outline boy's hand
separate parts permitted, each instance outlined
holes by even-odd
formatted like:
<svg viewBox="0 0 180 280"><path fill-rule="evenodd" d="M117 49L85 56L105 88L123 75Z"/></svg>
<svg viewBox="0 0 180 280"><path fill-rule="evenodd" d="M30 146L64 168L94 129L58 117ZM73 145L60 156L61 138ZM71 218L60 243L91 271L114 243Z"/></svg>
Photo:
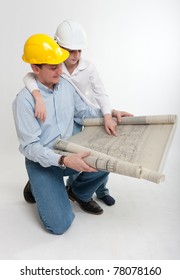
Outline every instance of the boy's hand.
<svg viewBox="0 0 180 280"><path fill-rule="evenodd" d="M111 115L109 114L105 114L104 117L104 124L106 132L110 135L118 136L117 135L117 131L116 133L117 126L117 122L114 120L113 119Z"/></svg>
<svg viewBox="0 0 180 280"><path fill-rule="evenodd" d="M133 115L129 113L124 111L120 111L113 109L112 111L112 115L108 114L105 114L104 117L104 123L106 131L109 135L112 135L117 136L117 127L118 123L120 123L122 119L122 117L133 116ZM115 117L117 118L117 122L112 118Z"/></svg>
<svg viewBox="0 0 180 280"><path fill-rule="evenodd" d="M133 115L133 114L123 111L121 111L113 109L112 112L112 117L116 117L117 118L117 122L120 123L121 122L121 118L124 117L134 116Z"/></svg>

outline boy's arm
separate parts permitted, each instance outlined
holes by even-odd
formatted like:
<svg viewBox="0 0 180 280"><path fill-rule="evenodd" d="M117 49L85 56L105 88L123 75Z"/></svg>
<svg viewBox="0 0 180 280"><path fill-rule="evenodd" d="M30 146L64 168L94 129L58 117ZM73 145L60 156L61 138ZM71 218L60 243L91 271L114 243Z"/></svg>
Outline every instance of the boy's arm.
<svg viewBox="0 0 180 280"><path fill-rule="evenodd" d="M45 121L46 117L46 109L44 101L42 96L41 95L40 90L34 90L33 89L32 94L35 100L35 117L39 119L43 122Z"/></svg>
<svg viewBox="0 0 180 280"><path fill-rule="evenodd" d="M36 82L35 75L32 73L28 73L23 79L24 83L27 88L31 93L34 98L35 102L35 117L40 119L40 120L44 122L46 118L46 110L43 98L42 97L40 91Z"/></svg>
<svg viewBox="0 0 180 280"><path fill-rule="evenodd" d="M111 110L111 108L108 94L107 94L103 84L97 70L93 64L91 64L93 63L89 64L89 71L91 86L92 89L97 102L103 114L104 118L104 124L106 131L109 135L112 135L117 136L117 126L121 121L121 117L126 116L131 116L133 115L126 112L122 112L118 110ZM116 117L118 121L116 121L111 117Z"/></svg>

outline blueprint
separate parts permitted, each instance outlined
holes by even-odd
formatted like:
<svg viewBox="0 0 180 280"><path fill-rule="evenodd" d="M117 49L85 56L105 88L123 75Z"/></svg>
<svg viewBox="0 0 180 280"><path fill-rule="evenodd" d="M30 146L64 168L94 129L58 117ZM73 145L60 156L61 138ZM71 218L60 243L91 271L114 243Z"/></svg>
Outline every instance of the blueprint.
<svg viewBox="0 0 180 280"><path fill-rule="evenodd" d="M91 155L85 159L88 164L100 170L104 170L106 171L147 180L157 183L164 181L165 177L162 172L173 137L176 127L177 119L176 115L159 115L155 116L148 116L126 117L122 118L122 122L117 127L117 136L108 135L105 130L104 126L103 119L90 119L84 120L84 129L79 133L71 137L67 141L59 140L56 147L61 154L72 153L78 153L84 151L90 151Z"/></svg>

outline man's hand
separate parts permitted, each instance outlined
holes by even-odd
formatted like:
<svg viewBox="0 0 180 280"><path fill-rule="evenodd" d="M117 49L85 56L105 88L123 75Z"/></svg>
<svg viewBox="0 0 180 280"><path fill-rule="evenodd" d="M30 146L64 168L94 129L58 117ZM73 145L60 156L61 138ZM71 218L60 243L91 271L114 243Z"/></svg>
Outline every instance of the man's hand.
<svg viewBox="0 0 180 280"><path fill-rule="evenodd" d="M94 168L87 165L83 159L89 156L90 156L90 152L83 152L81 153L73 154L65 157L64 160L64 165L69 168L73 169L79 172L96 172L98 171Z"/></svg>

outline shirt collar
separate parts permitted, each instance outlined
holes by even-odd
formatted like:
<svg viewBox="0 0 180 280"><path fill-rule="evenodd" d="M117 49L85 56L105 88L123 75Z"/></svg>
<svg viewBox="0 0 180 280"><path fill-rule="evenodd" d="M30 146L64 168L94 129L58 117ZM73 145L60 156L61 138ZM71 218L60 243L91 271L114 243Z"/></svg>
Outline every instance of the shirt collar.
<svg viewBox="0 0 180 280"><path fill-rule="evenodd" d="M78 73L78 72L87 68L87 64L86 60L85 60L81 58L80 57L78 65L72 74L72 75ZM68 71L66 67L65 63L62 63L62 67L63 73L69 76L71 76Z"/></svg>
<svg viewBox="0 0 180 280"><path fill-rule="evenodd" d="M49 88L43 84L37 79L36 80L37 84L39 89L40 89L41 93L48 94L53 94L54 92L55 91L59 89L60 83L60 82L56 84L55 85L53 90Z"/></svg>

